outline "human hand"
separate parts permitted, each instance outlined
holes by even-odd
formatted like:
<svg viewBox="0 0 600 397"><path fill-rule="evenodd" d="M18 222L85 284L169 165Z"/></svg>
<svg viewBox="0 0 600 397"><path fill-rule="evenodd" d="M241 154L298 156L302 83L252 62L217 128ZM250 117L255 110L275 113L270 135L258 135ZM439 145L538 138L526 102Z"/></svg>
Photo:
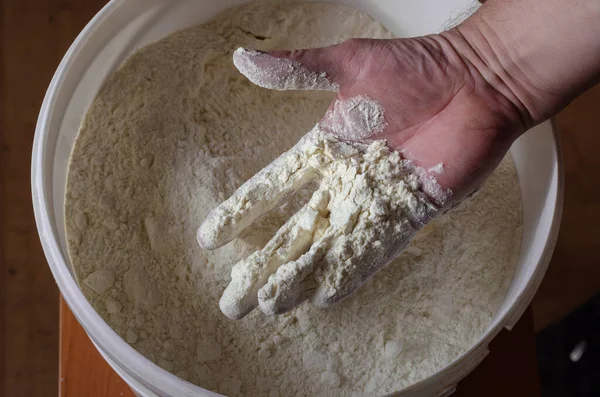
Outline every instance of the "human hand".
<svg viewBox="0 0 600 397"><path fill-rule="evenodd" d="M368 131L351 133L369 139L385 139L390 147L401 152L418 166L428 169L440 163L444 165L444 172L435 178L443 190L451 189L453 200L457 201L478 187L500 161L514 140L531 125L530 117L512 94L491 85L488 81L492 72L476 68L457 51L452 40L447 35L433 35L419 38L385 40L355 39L333 46L317 49L271 52L267 54L237 51L237 67L256 84L270 89L336 89L338 93L329 113L340 103L359 96L365 96L376 101L385 112L385 127L373 135ZM300 66L318 74L325 74L332 84L327 85L323 80L297 78L302 73L293 73L286 81L284 72ZM282 58L297 63L293 68ZM349 136L342 133L341 139L348 140ZM428 192L435 201L436 193ZM327 117L321 122L327 124Z"/></svg>
<svg viewBox="0 0 600 397"><path fill-rule="evenodd" d="M318 182L318 186L308 203L288 220L262 250L257 251L234 265L231 274L231 281L222 296L220 306L223 313L233 319L240 319L258 306L267 314L280 314L293 308L309 298L316 307L327 307L353 293L374 273L393 259L406 245L414 235L439 209L420 191L422 185L417 175L411 172L413 166L380 140L360 149L337 138L317 126L293 147L242 185L231 197L211 212L198 231L198 240L202 246L209 249L219 247L234 238L265 213L273 209L287 197L312 182Z"/></svg>
<svg viewBox="0 0 600 397"><path fill-rule="evenodd" d="M326 307L350 295L377 271L391 261L430 218L450 207L478 186L500 161L513 141L526 127L522 113L507 97L489 85L478 70L469 65L443 36L430 36L413 39L383 40L351 40L336 46L320 49L266 53L237 50L233 60L240 71L260 86L276 89L317 89L338 90L338 96L319 125L293 148L281 156L238 189L232 197L211 212L198 231L198 239L203 248L214 249L232 240L265 213L275 208L283 198L316 178L322 182L309 203L290 219L263 249L254 253L234 266L231 281L220 302L221 309L229 318L242 318L258 305L267 314L278 314L291 309L309 297L315 306ZM350 189L360 196L360 200L347 200ZM383 145L369 144L375 140L385 140L394 151ZM357 105L366 105L364 112L354 112Z"/></svg>

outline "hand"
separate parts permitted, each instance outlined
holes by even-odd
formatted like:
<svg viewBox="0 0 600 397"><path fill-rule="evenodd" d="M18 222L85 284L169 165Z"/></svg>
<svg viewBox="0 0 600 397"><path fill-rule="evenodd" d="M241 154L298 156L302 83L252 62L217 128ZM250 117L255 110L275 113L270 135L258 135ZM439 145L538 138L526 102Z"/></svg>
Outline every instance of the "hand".
<svg viewBox="0 0 600 397"><path fill-rule="evenodd" d="M438 210L420 190L421 184L411 165L382 141L377 141L362 150L340 140L317 126L293 147L245 183L227 200L211 212L198 231L198 239L203 248L215 248L231 240L266 212L276 207L281 201L309 183L318 181L318 187L307 204L288 220L262 250L257 251L235 265L231 273L231 282L221 297L220 306L223 313L233 319L242 318L258 305L265 314L279 314L294 308L308 298L318 307L327 307L351 294L379 269L391 261L406 245L414 235Z"/></svg>
<svg viewBox="0 0 600 397"><path fill-rule="evenodd" d="M444 172L436 178L443 190L450 189L456 202L476 188L494 169L506 153L513 141L531 125L529 114L512 95L489 84L491 71L477 69L455 49L455 36L444 34L416 38L387 40L353 39L338 45L317 49L273 52L251 57L250 61L264 73L251 75L251 69L241 70L256 83L266 88L283 89L312 89L313 81L296 81L285 88L286 83L276 71L281 68L281 58L292 60L312 71L326 74L339 88L337 102L362 95L376 100L385 111L386 128L369 139L386 139L389 145L422 168L428 169L440 163L444 165ZM243 62L237 61L238 69Z"/></svg>
<svg viewBox="0 0 600 397"><path fill-rule="evenodd" d="M242 318L258 305L267 314L278 314L291 309L309 297L316 306L327 307L350 295L377 271L391 261L430 218L452 205L478 186L500 161L513 141L525 128L523 114L510 100L490 86L477 70L469 65L441 35L413 39L383 40L351 40L336 46L321 49L266 53L238 50L234 56L235 65L256 84L275 89L339 89L337 98L320 124L294 147L248 181L229 199L211 212L198 231L198 239L203 248L214 249L230 241L265 213L275 208L283 198L316 178L321 180L321 186L307 205L291 218L263 249L254 253L234 266L231 281L220 302L221 309L229 318ZM353 202L350 209L342 194L334 188L335 181L343 179L337 170L366 162L366 155L384 162L387 169L393 168L396 179L384 180L377 167L351 174L351 178L343 181L354 189L362 182L369 187L369 197L379 197L382 211L378 214L371 201ZM383 112L383 117L353 123L345 105L356 98L372 99ZM357 149L353 138L360 138L361 143L384 139L396 152L371 144L366 151ZM444 171L437 173L427 170L441 163ZM358 237L353 229L365 230L365 235ZM380 150L379 155L373 156L372 150ZM402 161L399 152L410 161ZM403 195L395 193L404 187Z"/></svg>

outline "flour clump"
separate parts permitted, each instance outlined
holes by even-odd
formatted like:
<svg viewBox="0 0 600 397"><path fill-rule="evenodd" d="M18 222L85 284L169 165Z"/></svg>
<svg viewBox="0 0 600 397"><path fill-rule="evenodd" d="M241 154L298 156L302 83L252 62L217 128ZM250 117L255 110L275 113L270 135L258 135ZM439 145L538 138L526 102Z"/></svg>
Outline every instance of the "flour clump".
<svg viewBox="0 0 600 397"><path fill-rule="evenodd" d="M230 9L207 23L177 32L138 50L105 83L84 119L72 154L68 176L65 215L70 258L84 294L107 323L140 353L166 370L197 385L230 396L330 396L385 395L424 379L466 351L482 334L502 302L512 276L520 248L521 204L515 169L508 156L475 197L420 230L405 251L354 294L331 310L317 309L306 303L280 316L267 316L257 309L239 321L231 321L219 310L219 301L230 280L231 266L254 252L263 250L284 222L312 199L312 190L277 207L234 240L213 251L202 250L197 244L196 229L208 214L260 170L291 148L323 117L335 94L331 92L273 91L255 86L235 68L232 59L237 47L263 50L325 46L353 37L391 38L382 25L354 9L332 4L258 2ZM387 205L374 203L373 212L386 211ZM298 223L313 228L308 215ZM340 258L348 253L339 249Z"/></svg>

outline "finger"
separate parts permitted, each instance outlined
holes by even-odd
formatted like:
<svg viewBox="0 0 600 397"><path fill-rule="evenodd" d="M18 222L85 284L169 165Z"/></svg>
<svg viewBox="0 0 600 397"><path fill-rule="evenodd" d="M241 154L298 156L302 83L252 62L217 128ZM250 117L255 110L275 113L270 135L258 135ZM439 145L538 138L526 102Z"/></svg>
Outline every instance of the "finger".
<svg viewBox="0 0 600 397"><path fill-rule="evenodd" d="M227 200L211 211L198 230L197 237L199 244L206 249L215 249L232 240L264 214L276 208L284 197L316 178L317 174L316 165L310 158L311 151L305 147L312 144L308 133L298 144L278 158L246 182Z"/></svg>
<svg viewBox="0 0 600 397"><path fill-rule="evenodd" d="M224 291L219 303L221 311L228 317L232 319L241 319L251 312L258 304L257 293L265 284L270 276L283 264L295 259L308 249L312 241L310 233L295 228L291 218L276 234L270 242L261 250L255 252L232 267L230 283Z"/></svg>
<svg viewBox="0 0 600 397"><path fill-rule="evenodd" d="M310 250L301 256L295 261L289 262L283 265L273 274L269 278L267 282L258 292L258 300L261 310L268 315L276 315L284 313L298 306L306 300L313 293L316 283L312 274L315 269L315 265L320 263L327 249L330 235L326 235L311 246ZM326 221L323 217L323 228L326 228Z"/></svg>
<svg viewBox="0 0 600 397"><path fill-rule="evenodd" d="M330 76L325 71L318 69L310 69L300 62L284 57L276 57L268 53L243 48L239 48L234 52L233 61L238 70L252 82L261 87L276 90L310 90L339 91L339 85L331 80Z"/></svg>
<svg viewBox="0 0 600 397"><path fill-rule="evenodd" d="M266 284L269 277L278 270L281 265L296 260L308 251L313 242L315 234L321 225L319 220L324 218L320 210L326 208L328 197L325 191L316 191L310 202L284 224L262 250L256 252L234 265L231 274L231 281L221 297L220 304L221 311L228 317L234 319L242 318L252 311L258 304L258 291Z"/></svg>
<svg viewBox="0 0 600 397"><path fill-rule="evenodd" d="M352 234L339 236L332 242L330 250L323 256L323 261L319 266L322 272L318 279L318 284L310 299L313 305L320 308L325 308L343 300L355 292L378 271L396 257L408 244L417 231L417 227L406 218L396 223L388 222L380 227L369 229L360 237Z"/></svg>
<svg viewBox="0 0 600 397"><path fill-rule="evenodd" d="M264 88L279 90L314 90L339 91L341 86L348 83L353 77L346 72L355 68L346 68L350 59L356 66L361 63L360 57L356 58L355 54L364 55L366 51L359 51L361 44L367 41L353 40L336 45L319 48L288 51L277 51L265 52L242 48L238 48L233 55L234 64L242 74L255 84Z"/></svg>

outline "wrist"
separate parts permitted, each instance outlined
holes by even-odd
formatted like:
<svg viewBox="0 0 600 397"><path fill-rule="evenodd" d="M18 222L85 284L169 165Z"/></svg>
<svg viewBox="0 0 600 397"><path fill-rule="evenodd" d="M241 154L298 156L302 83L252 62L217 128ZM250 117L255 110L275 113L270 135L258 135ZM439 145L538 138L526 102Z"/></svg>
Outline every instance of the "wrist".
<svg viewBox="0 0 600 397"><path fill-rule="evenodd" d="M526 127L530 127L547 119L560 110L575 97L599 80L600 74L600 23L600 3L596 0L578 0L573 4L560 0L509 0L501 1L487 1L475 14L450 31L444 33L457 49L463 59L472 65L489 84L514 104L523 118Z"/></svg>
<svg viewBox="0 0 600 397"><path fill-rule="evenodd" d="M529 82L530 78L524 75L516 61L512 60L511 55L506 51L505 47L495 35L489 33L484 21L473 16L462 24L446 32L441 33L442 37L449 42L458 55L471 71L471 73L476 74L511 104L514 109L515 117L523 127L523 131L542 121L545 113L538 106L545 101L539 99Z"/></svg>
<svg viewBox="0 0 600 397"><path fill-rule="evenodd" d="M467 30L463 24L439 35L440 39L454 57L463 63L478 90L488 99L488 104L495 114L502 115L505 121L500 124L505 126L501 130L510 136L510 140L515 139L536 123L533 115L509 76L498 66L500 63L499 59L505 55L500 54L487 42L480 36L475 28L470 26Z"/></svg>

